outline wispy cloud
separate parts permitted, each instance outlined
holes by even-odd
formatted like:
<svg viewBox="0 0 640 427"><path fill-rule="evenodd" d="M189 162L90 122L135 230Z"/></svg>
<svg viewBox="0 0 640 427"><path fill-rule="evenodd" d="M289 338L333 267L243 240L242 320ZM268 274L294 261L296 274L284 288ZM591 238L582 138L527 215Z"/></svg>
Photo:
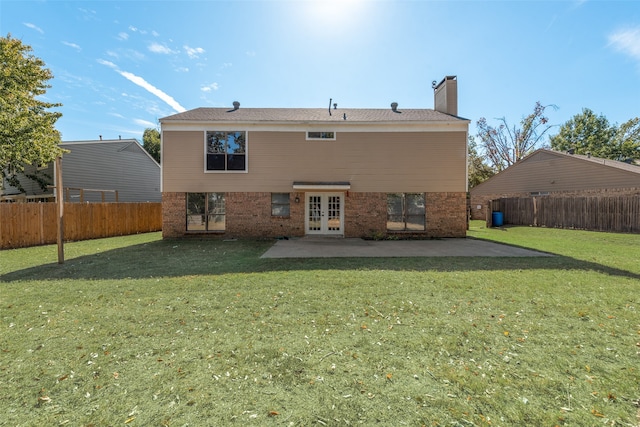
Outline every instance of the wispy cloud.
<svg viewBox="0 0 640 427"><path fill-rule="evenodd" d="M204 53L205 51L202 47L193 48L186 45L185 44L184 48L187 54L191 59L195 59L199 57L199 55Z"/></svg>
<svg viewBox="0 0 640 427"><path fill-rule="evenodd" d="M117 65L112 62L98 58L98 63L111 68L125 78L136 85L146 90L167 104L177 112L183 112L187 110L182 106L172 97L154 86L141 77L129 72L120 70Z"/></svg>
<svg viewBox="0 0 640 427"><path fill-rule="evenodd" d="M131 32L136 32L140 34L147 34L147 31L143 30L140 29L134 26L130 26L128 27Z"/></svg>
<svg viewBox="0 0 640 427"><path fill-rule="evenodd" d="M219 89L218 83L213 83L201 87L201 91L206 92L211 92L212 90L214 91Z"/></svg>
<svg viewBox="0 0 640 427"><path fill-rule="evenodd" d="M154 128L156 125L156 124L146 120L140 119L134 119L133 122L138 125L148 127Z"/></svg>
<svg viewBox="0 0 640 427"><path fill-rule="evenodd" d="M154 52L152 53L167 54L172 54L177 53L166 46L155 42L148 46L149 51Z"/></svg>
<svg viewBox="0 0 640 427"><path fill-rule="evenodd" d="M619 30L609 35L608 39L609 41L609 46L612 46L616 50L631 57L636 61L640 61L640 26L635 28L628 28Z"/></svg>
<svg viewBox="0 0 640 427"><path fill-rule="evenodd" d="M119 32L117 38L120 40L127 41L129 37L128 33L124 32Z"/></svg>
<svg viewBox="0 0 640 427"><path fill-rule="evenodd" d="M25 26L39 32L39 33L44 34L44 31L40 28L34 24L30 23L24 23Z"/></svg>
<svg viewBox="0 0 640 427"><path fill-rule="evenodd" d="M81 51L82 50L80 46L74 43L63 41L62 43L67 46L76 49L77 51Z"/></svg>

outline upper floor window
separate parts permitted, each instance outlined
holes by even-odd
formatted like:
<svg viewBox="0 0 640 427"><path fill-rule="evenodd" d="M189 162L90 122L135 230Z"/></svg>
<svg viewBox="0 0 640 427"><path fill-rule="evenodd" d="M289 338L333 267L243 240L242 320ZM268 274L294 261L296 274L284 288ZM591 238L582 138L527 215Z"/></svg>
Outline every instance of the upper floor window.
<svg viewBox="0 0 640 427"><path fill-rule="evenodd" d="M307 133L307 140L335 140L336 138L335 132L321 131L310 131L308 132Z"/></svg>
<svg viewBox="0 0 640 427"><path fill-rule="evenodd" d="M206 131L206 171L246 171L246 132L242 131Z"/></svg>

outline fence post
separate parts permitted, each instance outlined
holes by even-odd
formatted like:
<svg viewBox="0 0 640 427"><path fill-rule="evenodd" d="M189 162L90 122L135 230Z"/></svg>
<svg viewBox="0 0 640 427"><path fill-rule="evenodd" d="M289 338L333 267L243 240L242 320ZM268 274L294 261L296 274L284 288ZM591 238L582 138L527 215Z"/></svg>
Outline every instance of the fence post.
<svg viewBox="0 0 640 427"><path fill-rule="evenodd" d="M57 156L55 164L56 174L56 189L57 211L57 235L58 257L58 264L64 264L64 249L63 245L64 237L64 223L63 219L64 207L63 189L62 178L62 166L61 157Z"/></svg>

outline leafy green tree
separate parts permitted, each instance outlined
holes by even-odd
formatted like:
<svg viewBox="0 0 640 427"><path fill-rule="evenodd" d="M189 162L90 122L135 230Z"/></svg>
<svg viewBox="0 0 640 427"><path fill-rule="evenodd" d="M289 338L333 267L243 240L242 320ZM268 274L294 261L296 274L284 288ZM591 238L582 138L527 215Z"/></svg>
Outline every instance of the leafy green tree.
<svg viewBox="0 0 640 427"><path fill-rule="evenodd" d="M608 151L608 147L616 132L604 115L597 115L591 110L587 108L583 108L582 113L576 115L561 126L558 134L550 138L551 148L558 151L567 151L572 150L577 154L585 154L589 153L598 157L608 157L604 154Z"/></svg>
<svg viewBox="0 0 640 427"><path fill-rule="evenodd" d="M55 122L61 117L62 113L48 111L48 109L60 107L60 103L49 103L38 99L39 96L44 95L50 86L47 82L54 77L42 60L33 55L31 47L14 38L10 34L6 37L0 37L0 173L13 187L22 188L16 174L23 173L25 165L45 165L53 161L65 151L59 145L61 138L60 133L55 128Z"/></svg>
<svg viewBox="0 0 640 427"><path fill-rule="evenodd" d="M540 102L536 102L532 113L522 118L519 127L514 126L510 127L504 117L497 120L501 123L496 127L489 125L485 118L480 118L477 123L478 132L477 136L480 140L480 145L486 155L491 167L500 172L537 149L544 137L552 126L548 124L548 119L544 111L550 106L543 106Z"/></svg>
<svg viewBox="0 0 640 427"><path fill-rule="evenodd" d="M609 159L623 161L640 159L640 118L634 118L619 126L611 125L605 116L595 114L592 110L584 108L581 113L576 115L560 127L560 133L550 138L552 148L559 151L572 151L577 154L590 154L594 156Z"/></svg>
<svg viewBox="0 0 640 427"><path fill-rule="evenodd" d="M143 134L143 147L159 164L161 159L161 152L160 154L161 146L161 140L160 133L157 129L153 128L146 128Z"/></svg>
<svg viewBox="0 0 640 427"><path fill-rule="evenodd" d="M469 136L468 141L468 187L472 188L493 176L495 172L490 166L485 163L483 158L479 154L477 148L477 144L473 136Z"/></svg>
<svg viewBox="0 0 640 427"><path fill-rule="evenodd" d="M608 158L621 161L640 160L640 118L636 117L628 121L617 127L616 132L609 147L609 154Z"/></svg>

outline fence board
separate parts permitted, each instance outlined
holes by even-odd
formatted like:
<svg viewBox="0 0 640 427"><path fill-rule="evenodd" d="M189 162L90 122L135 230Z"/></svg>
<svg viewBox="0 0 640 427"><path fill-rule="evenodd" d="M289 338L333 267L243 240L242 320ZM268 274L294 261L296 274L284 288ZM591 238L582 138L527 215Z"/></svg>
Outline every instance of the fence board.
<svg viewBox="0 0 640 427"><path fill-rule="evenodd" d="M64 241L74 241L157 231L162 230L162 210L160 203L64 203ZM56 203L0 203L0 249L24 247L56 243Z"/></svg>
<svg viewBox="0 0 640 427"><path fill-rule="evenodd" d="M566 197L546 196L496 199L490 202L491 210L503 212L503 224L541 226L552 228L567 228L600 231L640 233L640 196L634 196L580 196Z"/></svg>

